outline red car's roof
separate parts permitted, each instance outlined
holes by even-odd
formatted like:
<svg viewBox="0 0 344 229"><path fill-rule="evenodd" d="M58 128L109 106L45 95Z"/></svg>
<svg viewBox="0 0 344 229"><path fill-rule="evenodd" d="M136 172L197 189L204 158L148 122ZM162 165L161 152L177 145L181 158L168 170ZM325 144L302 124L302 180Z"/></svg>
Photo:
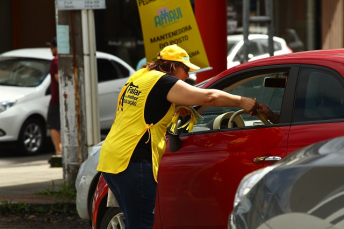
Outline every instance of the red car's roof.
<svg viewBox="0 0 344 229"><path fill-rule="evenodd" d="M203 86L203 88L207 87L207 86L229 74L243 70L256 67L265 66L277 65L288 64L306 64L322 66L328 67L334 69L342 75L344 75L344 49L331 49L327 50L320 50L300 52L270 57L256 60L244 63L228 69L222 72L217 75Z"/></svg>

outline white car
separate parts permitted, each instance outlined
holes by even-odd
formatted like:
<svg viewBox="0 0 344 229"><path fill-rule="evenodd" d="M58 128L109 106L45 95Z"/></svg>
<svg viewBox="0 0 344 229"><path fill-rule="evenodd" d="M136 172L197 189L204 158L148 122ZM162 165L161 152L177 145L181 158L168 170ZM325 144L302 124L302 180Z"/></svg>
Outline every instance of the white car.
<svg viewBox="0 0 344 229"><path fill-rule="evenodd" d="M50 99L50 73L49 75L50 62L53 57L49 48L32 48L30 49L22 49L6 52L0 55L0 144L7 142L11 142L15 143L19 152L27 155L39 153L43 148L48 132L46 126L47 111ZM97 52L99 102L100 124L100 129L105 130L110 129L114 119L116 108L116 102L122 87L135 70L122 60L115 56L101 52Z"/></svg>
<svg viewBox="0 0 344 229"><path fill-rule="evenodd" d="M232 67L240 64L243 60L243 52L244 38L242 34L237 35L228 35L227 38L228 49L227 64L227 69ZM249 61L262 58L269 57L268 40L268 35L260 34L249 34L248 38L250 42L249 47L248 57ZM274 49L274 55L288 54L293 52L287 45L286 41L282 38L278 37L273 37Z"/></svg>

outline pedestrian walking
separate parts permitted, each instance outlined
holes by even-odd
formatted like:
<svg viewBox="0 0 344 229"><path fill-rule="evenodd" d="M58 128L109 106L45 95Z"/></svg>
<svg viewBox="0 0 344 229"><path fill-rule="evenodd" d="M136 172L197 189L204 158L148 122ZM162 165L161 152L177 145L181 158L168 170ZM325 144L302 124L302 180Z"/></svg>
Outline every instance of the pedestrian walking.
<svg viewBox="0 0 344 229"><path fill-rule="evenodd" d="M58 56L57 41L54 37L50 43L51 52L54 57L51 62L50 69L51 82L50 89L51 93L51 97L48 109L47 120L47 124L50 131L51 138L54 145L55 151L55 155L62 155L62 149L60 131L60 118L59 95L59 87L58 64Z"/></svg>

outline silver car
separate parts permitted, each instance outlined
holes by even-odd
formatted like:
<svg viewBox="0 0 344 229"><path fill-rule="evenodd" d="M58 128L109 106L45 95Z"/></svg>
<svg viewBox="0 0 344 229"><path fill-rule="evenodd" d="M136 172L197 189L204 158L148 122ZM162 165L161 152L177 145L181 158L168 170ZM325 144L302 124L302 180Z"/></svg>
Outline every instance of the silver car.
<svg viewBox="0 0 344 229"><path fill-rule="evenodd" d="M229 217L228 228L233 229L290 229L295 228L330 229L335 229L344 228L344 184L343 180L344 172L344 137L340 137L313 144L299 150L289 155L279 162L271 166L256 171L243 178L238 188L235 198L234 205L234 209Z"/></svg>
<svg viewBox="0 0 344 229"><path fill-rule="evenodd" d="M76 205L77 211L81 219L89 219L90 221L90 217L92 210L92 206L93 196L100 176L100 172L96 170L99 160L100 149L103 143L104 142L100 142L100 143L94 146L89 149L88 159L84 161L79 169L76 180L75 184L76 188Z"/></svg>

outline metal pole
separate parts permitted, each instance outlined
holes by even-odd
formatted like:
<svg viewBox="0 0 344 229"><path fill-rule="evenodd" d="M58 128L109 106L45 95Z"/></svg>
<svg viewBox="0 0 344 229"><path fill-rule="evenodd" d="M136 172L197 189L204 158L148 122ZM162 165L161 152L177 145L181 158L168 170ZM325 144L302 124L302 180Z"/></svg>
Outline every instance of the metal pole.
<svg viewBox="0 0 344 229"><path fill-rule="evenodd" d="M87 10L83 10L81 11L82 15L82 33L83 41L84 63L85 85L85 91L86 113L86 130L87 142L87 146L91 146L94 145L92 133L92 122L93 118L92 113L92 105L91 107L92 101L92 92L91 88L92 82L91 83L90 64L90 53L89 42L88 35L89 37L88 20L88 15Z"/></svg>
<svg viewBox="0 0 344 229"><path fill-rule="evenodd" d="M243 3L243 32L244 38L243 55L243 62L247 62L248 60L248 54L249 42L248 38L249 32L249 28L250 6L250 0L244 0Z"/></svg>
<svg viewBox="0 0 344 229"><path fill-rule="evenodd" d="M91 87L92 115L92 127L93 133L92 131L93 141L96 145L100 140L100 131L99 116L98 95L98 77L96 53L96 47L95 28L94 11L92 10L88 10L88 24L89 30L88 28L89 36L88 34L89 39L90 55L90 63L91 83Z"/></svg>
<svg viewBox="0 0 344 229"><path fill-rule="evenodd" d="M266 8L266 12L267 16L271 19L268 26L268 38L269 50L269 54L270 56L274 56L274 45L273 40L274 32L273 13L273 4L272 0L266 0L265 3Z"/></svg>
<svg viewBox="0 0 344 229"><path fill-rule="evenodd" d="M315 35L314 37L315 25L314 17L315 11L315 5L314 0L307 0L307 50L311 50L315 49Z"/></svg>

